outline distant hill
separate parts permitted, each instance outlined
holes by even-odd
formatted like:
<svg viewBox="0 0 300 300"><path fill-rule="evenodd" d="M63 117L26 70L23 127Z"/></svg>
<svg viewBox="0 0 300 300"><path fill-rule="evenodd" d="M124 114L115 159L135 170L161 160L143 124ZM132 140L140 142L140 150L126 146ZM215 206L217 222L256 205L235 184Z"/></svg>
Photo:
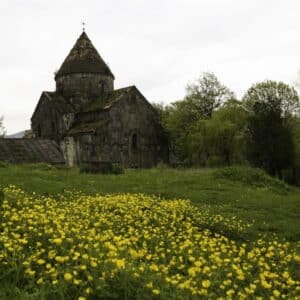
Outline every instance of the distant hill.
<svg viewBox="0 0 300 300"><path fill-rule="evenodd" d="M25 129L24 131L21 131L13 134L7 135L6 134L5 138L23 138L26 131Z"/></svg>
<svg viewBox="0 0 300 300"><path fill-rule="evenodd" d="M32 134L31 130L23 130L25 131L21 131L13 134L7 135L6 134L5 138L32 138Z"/></svg>

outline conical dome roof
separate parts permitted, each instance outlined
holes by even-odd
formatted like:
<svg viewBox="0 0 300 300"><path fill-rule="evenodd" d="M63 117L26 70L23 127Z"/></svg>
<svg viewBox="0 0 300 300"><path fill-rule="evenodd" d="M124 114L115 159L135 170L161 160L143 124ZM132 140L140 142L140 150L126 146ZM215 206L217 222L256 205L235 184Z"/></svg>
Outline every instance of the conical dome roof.
<svg viewBox="0 0 300 300"><path fill-rule="evenodd" d="M115 78L111 71L107 65L101 57L96 49L84 31L77 40L75 44L61 66L55 77L59 77L63 75L78 73L96 73L100 74L109 75Z"/></svg>

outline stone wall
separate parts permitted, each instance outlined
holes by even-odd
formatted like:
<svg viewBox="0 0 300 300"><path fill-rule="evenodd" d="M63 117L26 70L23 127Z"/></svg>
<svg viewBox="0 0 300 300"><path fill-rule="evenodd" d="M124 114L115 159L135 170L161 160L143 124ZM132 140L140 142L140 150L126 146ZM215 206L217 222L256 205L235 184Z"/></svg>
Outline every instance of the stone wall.
<svg viewBox="0 0 300 300"><path fill-rule="evenodd" d="M32 119L31 126L34 138L47 138L57 140L58 124L59 117L57 116L57 112L55 111L51 108L45 95L43 95L40 101L40 103L34 116Z"/></svg>
<svg viewBox="0 0 300 300"><path fill-rule="evenodd" d="M128 167L150 167L155 165L161 161L167 162L168 156L168 145L162 129L158 123L158 116L150 104L135 90L125 95L123 99L114 104L107 112L98 113L97 119L105 118L109 121L93 133L87 134L80 134L76 136L76 141L78 152L78 162L81 163L96 161L107 161L121 164ZM93 113L85 114L85 119L90 119ZM89 118L86 116L90 114Z"/></svg>
<svg viewBox="0 0 300 300"><path fill-rule="evenodd" d="M114 80L111 76L99 74L78 73L80 74L70 74L61 76L56 79L56 90L64 96L66 97L70 97L80 93L80 95L86 95L86 97L98 97L110 92L114 91Z"/></svg>
<svg viewBox="0 0 300 300"><path fill-rule="evenodd" d="M55 140L56 142L60 142L66 132L70 129L74 122L74 118L75 116L74 112L63 112L63 103L56 105L62 107L53 107L53 102L57 101L55 100L56 94L52 93L51 98L44 93L43 93L40 100L35 112L31 120L31 125L33 137L38 138L46 138Z"/></svg>
<svg viewBox="0 0 300 300"><path fill-rule="evenodd" d="M79 165L92 162L106 162L119 163L127 167L152 167L161 161L168 162L168 143L163 130L159 124L157 113L142 95L135 87L129 88L115 100L106 104L106 108L89 111L68 112L74 106L69 106L66 101L61 99L59 94L55 93L50 94L45 92L42 96L32 119L32 129L35 137L52 139L59 142L68 166Z"/></svg>

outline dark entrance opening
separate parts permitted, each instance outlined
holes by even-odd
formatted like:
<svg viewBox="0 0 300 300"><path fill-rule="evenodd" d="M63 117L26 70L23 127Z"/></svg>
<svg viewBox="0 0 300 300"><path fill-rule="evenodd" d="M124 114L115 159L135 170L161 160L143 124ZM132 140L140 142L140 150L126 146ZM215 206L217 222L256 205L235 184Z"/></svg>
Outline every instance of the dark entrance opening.
<svg viewBox="0 0 300 300"><path fill-rule="evenodd" d="M137 150L138 145L137 144L137 134L133 134L132 137L132 144L131 142L132 146L132 150Z"/></svg>
<svg viewBox="0 0 300 300"><path fill-rule="evenodd" d="M37 137L41 137L41 127L42 126L38 125L37 130Z"/></svg>

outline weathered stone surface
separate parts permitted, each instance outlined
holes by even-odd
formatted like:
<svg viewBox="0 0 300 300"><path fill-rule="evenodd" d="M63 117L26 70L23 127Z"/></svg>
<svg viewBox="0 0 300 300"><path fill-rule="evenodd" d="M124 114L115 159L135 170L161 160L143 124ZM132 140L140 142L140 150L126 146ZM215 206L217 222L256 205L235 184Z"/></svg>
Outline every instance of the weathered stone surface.
<svg viewBox="0 0 300 300"><path fill-rule="evenodd" d="M115 163L131 167L151 167L161 161L168 162L168 144L166 136L158 121L158 116L156 111L135 86L114 90L114 77L84 32L80 37L62 65L56 76L56 92L43 92L31 119L33 135L39 138L53 139L59 143L66 161L69 166L93 163Z"/></svg>
<svg viewBox="0 0 300 300"><path fill-rule="evenodd" d="M54 140L42 139L33 139L26 138L22 139L0 139L0 161L6 161L12 163L38 163L42 162L52 164L64 164L65 162L64 158L60 149L58 145Z"/></svg>
<svg viewBox="0 0 300 300"><path fill-rule="evenodd" d="M110 76L99 74L89 74L79 73L77 74L68 74L57 78L56 83L57 92L61 94L66 97L71 97L75 98L79 95L84 96L83 99L86 100L89 98L103 97L104 95L113 91L114 87L114 82L112 77Z"/></svg>
<svg viewBox="0 0 300 300"><path fill-rule="evenodd" d="M84 31L77 40L75 44L66 58L63 63L59 70L56 74L56 78L57 78L63 75L70 74L86 73L87 74L96 73L110 76L114 78L114 76L107 64L104 61Z"/></svg>

